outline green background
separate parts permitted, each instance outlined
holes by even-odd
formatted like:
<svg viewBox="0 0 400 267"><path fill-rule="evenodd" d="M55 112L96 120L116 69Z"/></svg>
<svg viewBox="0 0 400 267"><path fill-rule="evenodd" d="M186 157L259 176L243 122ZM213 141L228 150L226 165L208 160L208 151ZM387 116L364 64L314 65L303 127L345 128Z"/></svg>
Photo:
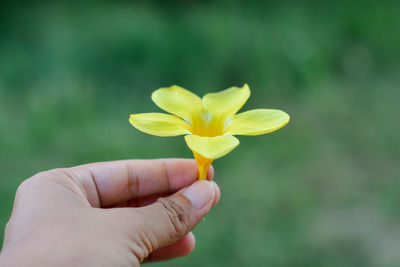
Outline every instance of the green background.
<svg viewBox="0 0 400 267"><path fill-rule="evenodd" d="M140 133L127 122L130 113L160 111L150 100L151 92L160 87L178 84L200 95L238 85L249 84L253 94L242 110L257 108L277 108L291 114L291 123L275 133L254 137L239 137L242 144L231 153L215 162L215 179L222 191L221 202L195 230L198 246L190 256L152 266L400 266L400 128L399 124L400 104L400 6L397 1L305 1L301 3L285 1L94 1L55 3L51 1L36 1L23 4L2 3L0 9L0 227L4 227L9 217L16 188L25 179L40 171L97 161L137 158L192 157L182 137L160 138Z"/></svg>

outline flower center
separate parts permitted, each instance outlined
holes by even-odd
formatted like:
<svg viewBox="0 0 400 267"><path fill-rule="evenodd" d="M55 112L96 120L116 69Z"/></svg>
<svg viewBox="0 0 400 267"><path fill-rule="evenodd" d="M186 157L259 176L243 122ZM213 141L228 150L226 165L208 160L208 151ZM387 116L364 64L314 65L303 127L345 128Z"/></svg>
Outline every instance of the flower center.
<svg viewBox="0 0 400 267"><path fill-rule="evenodd" d="M226 128L232 123L231 119L224 116L215 116L208 112L202 112L200 116L196 116L191 123L191 133L194 135L209 137L222 136Z"/></svg>

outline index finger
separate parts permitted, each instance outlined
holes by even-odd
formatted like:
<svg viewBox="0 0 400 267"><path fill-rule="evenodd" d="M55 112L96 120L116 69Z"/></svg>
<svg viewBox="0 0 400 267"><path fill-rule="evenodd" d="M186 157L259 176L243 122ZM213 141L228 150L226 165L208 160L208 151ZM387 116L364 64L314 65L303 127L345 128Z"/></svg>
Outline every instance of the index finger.
<svg viewBox="0 0 400 267"><path fill-rule="evenodd" d="M159 194L172 193L185 187L198 180L198 169L195 160L191 159L152 159L150 160L127 160L93 163L74 167L71 169L77 169L79 174L78 181L87 192L92 192L87 194L88 199L90 203L97 203L101 207L114 205L126 201L142 197ZM211 180L213 176L213 168L211 167L208 172L208 179ZM88 198L97 198L97 200Z"/></svg>

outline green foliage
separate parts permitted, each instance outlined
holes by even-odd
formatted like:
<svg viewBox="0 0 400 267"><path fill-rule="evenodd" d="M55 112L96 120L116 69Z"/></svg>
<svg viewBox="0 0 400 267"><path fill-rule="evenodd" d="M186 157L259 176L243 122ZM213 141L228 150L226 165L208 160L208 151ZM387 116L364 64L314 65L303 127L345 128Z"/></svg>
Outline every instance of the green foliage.
<svg viewBox="0 0 400 267"><path fill-rule="evenodd" d="M298 3L255 1L149 1L121 2L91 1L78 4L36 1L20 6L10 3L0 10L0 225L4 227L10 215L14 194L19 183L39 171L91 162L132 158L193 157L181 138L159 138L146 135L134 129L128 122L129 113L157 111L150 98L151 92L159 87L177 84L201 94L248 82L253 94L244 109L265 107L282 109L291 115L291 123L276 133L255 137L240 137L241 145L229 155L215 162L216 180L222 191L221 202L196 229L197 248L191 256L154 266L400 266L400 219L398 208L400 201L400 128L398 118L400 111L400 57L399 6L397 2L313 1Z"/></svg>

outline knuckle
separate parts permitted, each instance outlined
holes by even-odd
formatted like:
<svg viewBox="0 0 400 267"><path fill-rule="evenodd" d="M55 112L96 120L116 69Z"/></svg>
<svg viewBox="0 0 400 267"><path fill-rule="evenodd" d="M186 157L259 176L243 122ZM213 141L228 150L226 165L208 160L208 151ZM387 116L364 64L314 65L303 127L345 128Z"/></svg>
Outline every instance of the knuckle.
<svg viewBox="0 0 400 267"><path fill-rule="evenodd" d="M25 180L21 182L16 191L16 198L19 198L20 196L32 191L37 187L36 185L40 184L44 181L50 177L54 176L54 174L58 172L57 169L53 169L55 170L52 170L40 172Z"/></svg>
<svg viewBox="0 0 400 267"><path fill-rule="evenodd" d="M27 179L22 182L18 187L16 193L16 197L18 197L23 194L29 189L27 188L30 188L32 182L32 178L33 180L35 176L32 177Z"/></svg>
<svg viewBox="0 0 400 267"><path fill-rule="evenodd" d="M167 217L170 223L171 227L172 234L176 236L183 236L188 232L191 230L190 225L190 218L189 213L185 211L184 207L173 200L168 198L161 198L156 202L160 203L163 211Z"/></svg>

